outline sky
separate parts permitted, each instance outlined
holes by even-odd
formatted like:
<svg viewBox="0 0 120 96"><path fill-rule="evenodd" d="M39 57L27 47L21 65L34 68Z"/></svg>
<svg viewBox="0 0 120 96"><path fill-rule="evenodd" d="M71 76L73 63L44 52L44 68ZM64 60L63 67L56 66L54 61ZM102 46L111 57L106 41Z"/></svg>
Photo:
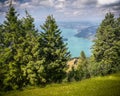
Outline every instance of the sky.
<svg viewBox="0 0 120 96"><path fill-rule="evenodd" d="M107 12L110 12L114 13L117 17L119 13L120 15L120 0L12 0L12 2L17 11L20 15L20 17L24 17L25 13L25 10L29 10L27 11L34 17L36 22L40 21L44 21L47 16L49 15L53 15L57 21L97 21L95 22L102 20ZM5 15L8 10L7 11L9 4L10 0L0 0L0 22L3 22L4 18L5 20Z"/></svg>

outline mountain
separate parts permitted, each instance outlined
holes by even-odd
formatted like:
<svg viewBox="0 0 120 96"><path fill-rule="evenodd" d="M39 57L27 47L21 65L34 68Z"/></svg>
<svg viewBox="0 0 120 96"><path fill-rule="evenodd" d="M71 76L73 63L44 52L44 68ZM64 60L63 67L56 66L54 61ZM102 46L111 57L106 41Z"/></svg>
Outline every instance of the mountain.
<svg viewBox="0 0 120 96"><path fill-rule="evenodd" d="M93 40L97 30L98 26L97 25L95 26L90 26L86 28L82 29L78 29L78 33L74 35L77 37L80 38L86 38L92 40Z"/></svg>
<svg viewBox="0 0 120 96"><path fill-rule="evenodd" d="M90 22L58 22L58 25L62 28L75 29L80 29L86 27L84 28L91 26L89 25L94 25Z"/></svg>
<svg viewBox="0 0 120 96"><path fill-rule="evenodd" d="M78 38L83 38L93 40L96 33L98 27L98 23L90 22L59 22L58 24L62 30L63 29L65 28L68 29L75 29L76 31L76 33L74 33L74 36Z"/></svg>

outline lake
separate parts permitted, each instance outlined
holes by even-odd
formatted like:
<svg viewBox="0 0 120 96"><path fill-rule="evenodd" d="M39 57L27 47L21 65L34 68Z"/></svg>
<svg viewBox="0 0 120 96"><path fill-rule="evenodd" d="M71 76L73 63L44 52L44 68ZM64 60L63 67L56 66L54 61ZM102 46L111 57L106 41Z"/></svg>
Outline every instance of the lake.
<svg viewBox="0 0 120 96"><path fill-rule="evenodd" d="M80 56L80 52L83 51L84 51L87 57L90 57L91 55L91 48L93 44L92 40L91 40L84 38L79 38L74 35L77 33L77 29L65 28L61 28L63 38L64 38L68 39L64 42L68 44L67 46L69 51L71 52L72 57L79 57Z"/></svg>

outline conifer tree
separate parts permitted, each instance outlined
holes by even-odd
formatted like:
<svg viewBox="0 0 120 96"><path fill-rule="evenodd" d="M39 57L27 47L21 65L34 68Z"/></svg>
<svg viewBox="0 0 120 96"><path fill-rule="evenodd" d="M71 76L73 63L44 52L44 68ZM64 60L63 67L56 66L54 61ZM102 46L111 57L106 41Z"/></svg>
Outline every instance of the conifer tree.
<svg viewBox="0 0 120 96"><path fill-rule="evenodd" d="M99 64L101 67L102 73L103 75L111 73L116 71L116 69L119 65L120 60L119 56L120 58L120 50L119 52L120 46L119 47L120 41L120 37L119 24L117 24L115 17L114 19L114 14L110 13L107 13L104 20L102 22L98 29L98 30L96 34L96 40L94 40L93 53L95 61L96 62L101 64Z"/></svg>
<svg viewBox="0 0 120 96"><path fill-rule="evenodd" d="M23 29L25 33L25 41L23 43L24 46L23 47L24 50L23 51L24 56L23 57L23 61L25 64L25 66L22 66L22 69L24 73L26 84L35 85L39 85L41 83L45 82L44 77L43 79L41 75L43 71L42 62L43 64L44 60L41 60L40 53L41 48L38 46L40 46L40 42L38 42L38 38L39 38L38 32L35 27L34 22L34 18L32 18L30 14L26 11L26 18L23 19Z"/></svg>
<svg viewBox="0 0 120 96"><path fill-rule="evenodd" d="M48 83L53 82L61 82L63 78L64 78L66 74L66 70L67 64L66 64L70 56L70 54L67 49L66 46L66 44L64 44L63 39L60 35L61 35L61 32L56 23L55 18L54 20L53 16L48 16L45 22L41 27L42 31L40 35L41 35L41 38L40 39L42 51L41 52L43 59L44 57L45 62L43 66L44 66L44 77L46 78L46 82Z"/></svg>
<svg viewBox="0 0 120 96"><path fill-rule="evenodd" d="M5 86L6 89L16 89L21 87L22 85L22 72L20 66L21 65L19 61L19 57L17 55L18 50L17 49L21 41L20 38L22 33L21 28L21 23L19 19L18 21L18 15L17 15L15 10L13 6L12 5L11 3L9 9L9 10L6 16L6 19L3 24L3 34L4 40L2 41L4 45L3 45L4 47L1 52L1 56L0 61L2 61L1 64L3 65L4 69L4 82L3 82Z"/></svg>
<svg viewBox="0 0 120 96"><path fill-rule="evenodd" d="M21 20L18 19L18 15L16 15L16 12L13 6L11 5L10 4L9 10L6 16L6 20L4 22L2 26L0 26L0 58L0 69L4 69L2 70L0 70L0 75L1 73L2 78L0 78L0 81L2 85L6 90L13 89L18 89L29 84L30 85L38 85L45 81L44 77L43 79L42 76L43 68L41 64L43 64L44 60L40 58L40 42L38 42L38 39L39 35L37 30L35 29L34 20L28 13L26 10L26 18L24 18Z"/></svg>
<svg viewBox="0 0 120 96"><path fill-rule="evenodd" d="M0 58L3 58L2 57L2 53L4 46L4 41L3 43L4 38L3 33L3 27L4 26L0 25ZM3 68L3 63L2 59L0 59L0 90L2 90L4 77L4 68L3 70L4 66Z"/></svg>
<svg viewBox="0 0 120 96"><path fill-rule="evenodd" d="M85 51L81 51L80 56L81 61L82 61L86 60L86 56L84 52Z"/></svg>
<svg viewBox="0 0 120 96"><path fill-rule="evenodd" d="M89 77L88 68L88 62L85 54L84 51L81 51L81 53L77 63L77 66L75 79L78 80L84 79Z"/></svg>

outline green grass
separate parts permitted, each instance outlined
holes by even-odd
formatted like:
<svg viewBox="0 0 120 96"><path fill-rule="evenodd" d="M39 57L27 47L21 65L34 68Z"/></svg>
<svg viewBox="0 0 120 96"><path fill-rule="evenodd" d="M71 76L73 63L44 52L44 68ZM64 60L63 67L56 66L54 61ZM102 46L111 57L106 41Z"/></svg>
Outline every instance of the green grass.
<svg viewBox="0 0 120 96"><path fill-rule="evenodd" d="M120 96L120 73L116 73L118 74L113 74L108 76L102 77L98 77L85 80L84 80L80 82L76 82L61 84L53 84L49 85L44 88L34 87L36 88L28 88L22 91L11 91L4 94L4 96Z"/></svg>

